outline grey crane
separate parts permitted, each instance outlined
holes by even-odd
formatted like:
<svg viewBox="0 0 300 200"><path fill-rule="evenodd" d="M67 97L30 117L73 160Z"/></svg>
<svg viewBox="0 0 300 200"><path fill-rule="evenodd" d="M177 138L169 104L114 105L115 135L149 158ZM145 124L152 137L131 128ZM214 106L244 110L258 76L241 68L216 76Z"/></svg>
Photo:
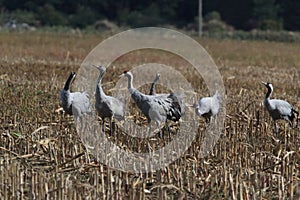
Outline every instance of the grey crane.
<svg viewBox="0 0 300 200"><path fill-rule="evenodd" d="M106 68L99 66L100 67L95 67L99 69L99 75L96 87L95 97L96 101L95 103L95 107L98 113L102 120L102 130L104 133L105 125L105 118L110 118L110 133L112 136L112 124L113 118L115 118L120 121L124 119L124 104L118 99L114 97L106 95L101 85L102 79L106 71Z"/></svg>
<svg viewBox="0 0 300 200"><path fill-rule="evenodd" d="M157 73L155 78L151 85L150 92L149 90L149 95L155 95L156 94L155 91L155 87L160 78L160 74L158 73Z"/></svg>
<svg viewBox="0 0 300 200"><path fill-rule="evenodd" d="M77 119L81 117L85 114L90 114L91 112L90 106L89 95L85 92L70 92L70 86L76 76L76 72L71 72L63 88L60 93L60 101L63 108L66 113L70 115L74 115L75 120L77 121Z"/></svg>
<svg viewBox="0 0 300 200"><path fill-rule="evenodd" d="M178 102L180 106L181 110L181 115L182 117L185 113L184 95L185 94L175 93L170 93L173 95L167 94L157 94L155 91L155 87L160 78L160 74L158 73L157 73L155 78L152 83L150 88L149 95L153 95L160 96L162 98L168 98L168 97L173 99L174 102Z"/></svg>
<svg viewBox="0 0 300 200"><path fill-rule="evenodd" d="M273 87L271 83L262 82L267 88L268 90L265 97L264 101L264 105L268 111L274 122L274 127L276 134L277 138L278 136L278 129L276 124L276 120L281 119L287 120L291 128L293 127L293 121L295 117L294 113L295 115L296 113L296 119L297 119L299 114L293 107L293 106L286 101L278 99L270 99L270 97L273 91ZM295 126L298 126L298 122L297 120L297 125Z"/></svg>
<svg viewBox="0 0 300 200"><path fill-rule="evenodd" d="M199 100L198 105L196 102L192 107L196 108L195 109L195 111L198 116L202 116L205 118L206 122L206 123L210 123L214 117L218 114L220 108L220 104L221 96L217 90L214 95L210 97L204 97Z"/></svg>
<svg viewBox="0 0 300 200"><path fill-rule="evenodd" d="M133 86L133 75L132 73L128 71L124 71L124 73L120 76L126 76L128 79L128 89L130 94L137 106L146 117L149 125L151 128L150 124L152 120L156 123L157 127L160 128L161 122L166 122L166 125L168 129L167 120L171 120L175 122L180 120L181 114L181 109L180 104L176 100L176 96L172 93L167 96L167 97L163 95L148 95L144 94L135 88ZM160 137L162 137L162 134L160 130ZM150 127L149 132L151 129Z"/></svg>

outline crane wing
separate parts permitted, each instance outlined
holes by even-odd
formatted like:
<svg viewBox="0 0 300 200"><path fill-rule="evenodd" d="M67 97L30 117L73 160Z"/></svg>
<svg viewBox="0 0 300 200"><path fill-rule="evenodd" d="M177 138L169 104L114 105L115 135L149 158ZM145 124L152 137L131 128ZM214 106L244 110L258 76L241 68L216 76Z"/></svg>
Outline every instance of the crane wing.
<svg viewBox="0 0 300 200"><path fill-rule="evenodd" d="M284 100L272 99L271 101L270 99L270 104L274 104L272 105L276 108L274 109L277 109L281 115L291 115L293 107L292 105L285 101Z"/></svg>
<svg viewBox="0 0 300 200"><path fill-rule="evenodd" d="M84 114L88 114L91 113L90 105L89 96L86 92L80 93L82 92L75 92L70 94L72 106L72 111L75 117L76 117L80 116Z"/></svg>
<svg viewBox="0 0 300 200"><path fill-rule="evenodd" d="M167 98L162 98L162 96L155 98L155 100L157 103L165 113L167 117L167 119L174 121L178 121L180 119L181 115L181 108L179 102L175 99L173 97L171 93Z"/></svg>
<svg viewBox="0 0 300 200"><path fill-rule="evenodd" d="M114 115L114 117L118 119L118 120L122 120L124 117L124 106L123 102L120 101L120 100L116 98L111 96L107 96L106 103L107 101L107 104L111 111Z"/></svg>

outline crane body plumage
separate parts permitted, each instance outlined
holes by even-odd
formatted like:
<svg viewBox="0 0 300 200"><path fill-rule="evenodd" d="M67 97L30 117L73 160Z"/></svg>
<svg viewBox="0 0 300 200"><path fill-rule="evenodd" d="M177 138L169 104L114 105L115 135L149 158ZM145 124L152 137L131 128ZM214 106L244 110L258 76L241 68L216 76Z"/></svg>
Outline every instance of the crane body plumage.
<svg viewBox="0 0 300 200"><path fill-rule="evenodd" d="M276 123L276 120L282 119L287 120L291 128L293 126L293 122L294 118L298 118L299 113L295 110L291 104L286 101L278 99L270 99L270 97L273 91L273 87L271 83L268 83L262 82L267 88L268 90L265 97L264 101L264 105L265 107L268 111L274 122L274 126L276 134L278 135L278 131ZM296 114L297 116L294 115Z"/></svg>
<svg viewBox="0 0 300 200"><path fill-rule="evenodd" d="M199 100L198 104L194 104L195 111L198 116L200 116L204 117L207 123L211 121L213 117L214 117L218 114L220 107L220 103L221 97L218 91L216 91L214 95L210 97L204 97Z"/></svg>
<svg viewBox="0 0 300 200"><path fill-rule="evenodd" d="M105 118L110 118L110 131L112 135L112 121L114 117L118 120L123 120L124 118L124 104L118 99L114 97L106 95L101 85L102 79L106 71L105 68L100 66L101 67L97 67L99 70L99 75L96 87L95 96L96 101L95 104L96 111L97 111L99 116L101 117L103 125L102 129L104 132L104 128L105 122L104 123Z"/></svg>
<svg viewBox="0 0 300 200"><path fill-rule="evenodd" d="M72 82L75 78L76 77L76 73L72 71L64 86L60 93L60 101L64 111L68 114L70 115L74 115L75 119L75 120L79 117L83 116L85 114L89 114L91 113L89 97L88 93L84 92L70 92L70 86Z"/></svg>
<svg viewBox="0 0 300 200"><path fill-rule="evenodd" d="M146 117L149 124L153 121L157 124L158 128L160 126L161 122L166 122L167 120L168 119L176 122L180 119L181 115L181 108L179 104L180 103L175 102L174 99L174 95L172 95L172 93L167 96L163 95L147 95L141 92L135 88L133 86L133 76L131 72L124 71L123 75L125 75L128 79L128 89L131 96L137 106L145 116Z"/></svg>
<svg viewBox="0 0 300 200"><path fill-rule="evenodd" d="M180 113L176 110L171 109L172 113L173 113L172 115L168 115L168 119L173 121L177 118L179 117L179 118L185 114L184 96L185 95L178 93L173 93L167 94L161 93L163 94L157 94L155 91L155 87L160 78L160 74L158 73L157 73L155 78L152 83L150 88L149 95L154 95L161 98L170 98L173 100L173 104L177 104L176 107L180 107ZM175 116L175 115L178 117L169 117L171 116ZM178 116L176 115L180 115ZM174 118L174 120L172 119Z"/></svg>

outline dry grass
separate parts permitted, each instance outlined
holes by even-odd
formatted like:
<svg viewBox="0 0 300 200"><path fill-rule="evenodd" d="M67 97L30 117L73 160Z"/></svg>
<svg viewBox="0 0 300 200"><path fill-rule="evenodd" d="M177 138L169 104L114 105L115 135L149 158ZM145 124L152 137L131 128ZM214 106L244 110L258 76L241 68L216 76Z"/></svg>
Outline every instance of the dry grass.
<svg viewBox="0 0 300 200"><path fill-rule="evenodd" d="M263 42L228 41L207 39L198 40L208 51L220 68L227 92L227 115L224 133L209 156L204 158L199 157L199 144L201 137L197 138L187 151L185 155L163 170L146 174L133 174L112 170L98 163L85 149L75 129L72 117L66 116L56 110L59 108L58 95L70 70L76 71L87 54L101 40L101 36L91 35L86 36L45 34L28 34L0 34L0 82L1 86L0 145L0 199L97 199L234 199L300 199L300 139L299 128L291 129L284 123L280 123L280 141L276 142L272 131L273 123L261 104L266 90L260 83L261 80L272 82L275 89L273 96L287 100L300 110L299 96L300 74L299 57L300 44ZM121 58L113 64L121 67L116 71L109 71L103 82L114 81L123 69L142 63L160 60L165 63L179 68L186 63L173 60L171 55L161 56L151 51L143 55L143 60L139 59L140 51L128 56L126 62ZM143 145L120 134L116 139L117 144L126 145L131 149L144 152ZM208 94L202 80L195 79L193 72L182 72L199 90L199 97ZM199 133L204 131L200 128Z"/></svg>

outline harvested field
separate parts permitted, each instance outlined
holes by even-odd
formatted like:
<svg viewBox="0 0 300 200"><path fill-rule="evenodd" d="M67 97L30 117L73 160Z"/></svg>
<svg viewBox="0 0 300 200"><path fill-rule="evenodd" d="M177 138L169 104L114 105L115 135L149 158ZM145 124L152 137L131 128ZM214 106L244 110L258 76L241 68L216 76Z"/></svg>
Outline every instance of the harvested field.
<svg viewBox="0 0 300 200"><path fill-rule="evenodd" d="M59 93L70 71L77 71L86 55L104 38L98 35L86 35L43 33L23 33L0 33L0 97L2 102L0 106L0 199L151 199L300 199L300 135L299 127L290 129L285 121L279 121L279 138L273 132L273 122L262 104L266 91L261 81L271 82L275 88L272 97L286 100L300 111L300 43L257 42L230 40L219 40L204 38L195 38L210 54L218 66L223 79L227 94L226 119L222 135L208 157L200 158L199 151L200 135L192 144L182 157L164 169L146 174L136 174L114 170L98 162L83 145L76 131L73 118L64 114L59 108ZM122 71L146 62L159 62L171 65L181 70L180 66L187 65L184 61L177 59L172 55L150 51L134 52L124 58L120 58L112 64L119 67L109 69L103 81L105 90L112 88ZM149 147L137 140L129 139L122 132L117 134L111 139L128 151L147 151ZM203 81L191 71L182 71L183 75L197 88L198 97L210 95ZM161 146L172 140L172 133L170 139L167 135L162 139L151 144ZM137 110L132 108L132 117L144 124ZM205 132L204 119L200 119L199 135ZM157 90L162 93L167 89L160 85ZM148 86L141 88L146 91Z"/></svg>

